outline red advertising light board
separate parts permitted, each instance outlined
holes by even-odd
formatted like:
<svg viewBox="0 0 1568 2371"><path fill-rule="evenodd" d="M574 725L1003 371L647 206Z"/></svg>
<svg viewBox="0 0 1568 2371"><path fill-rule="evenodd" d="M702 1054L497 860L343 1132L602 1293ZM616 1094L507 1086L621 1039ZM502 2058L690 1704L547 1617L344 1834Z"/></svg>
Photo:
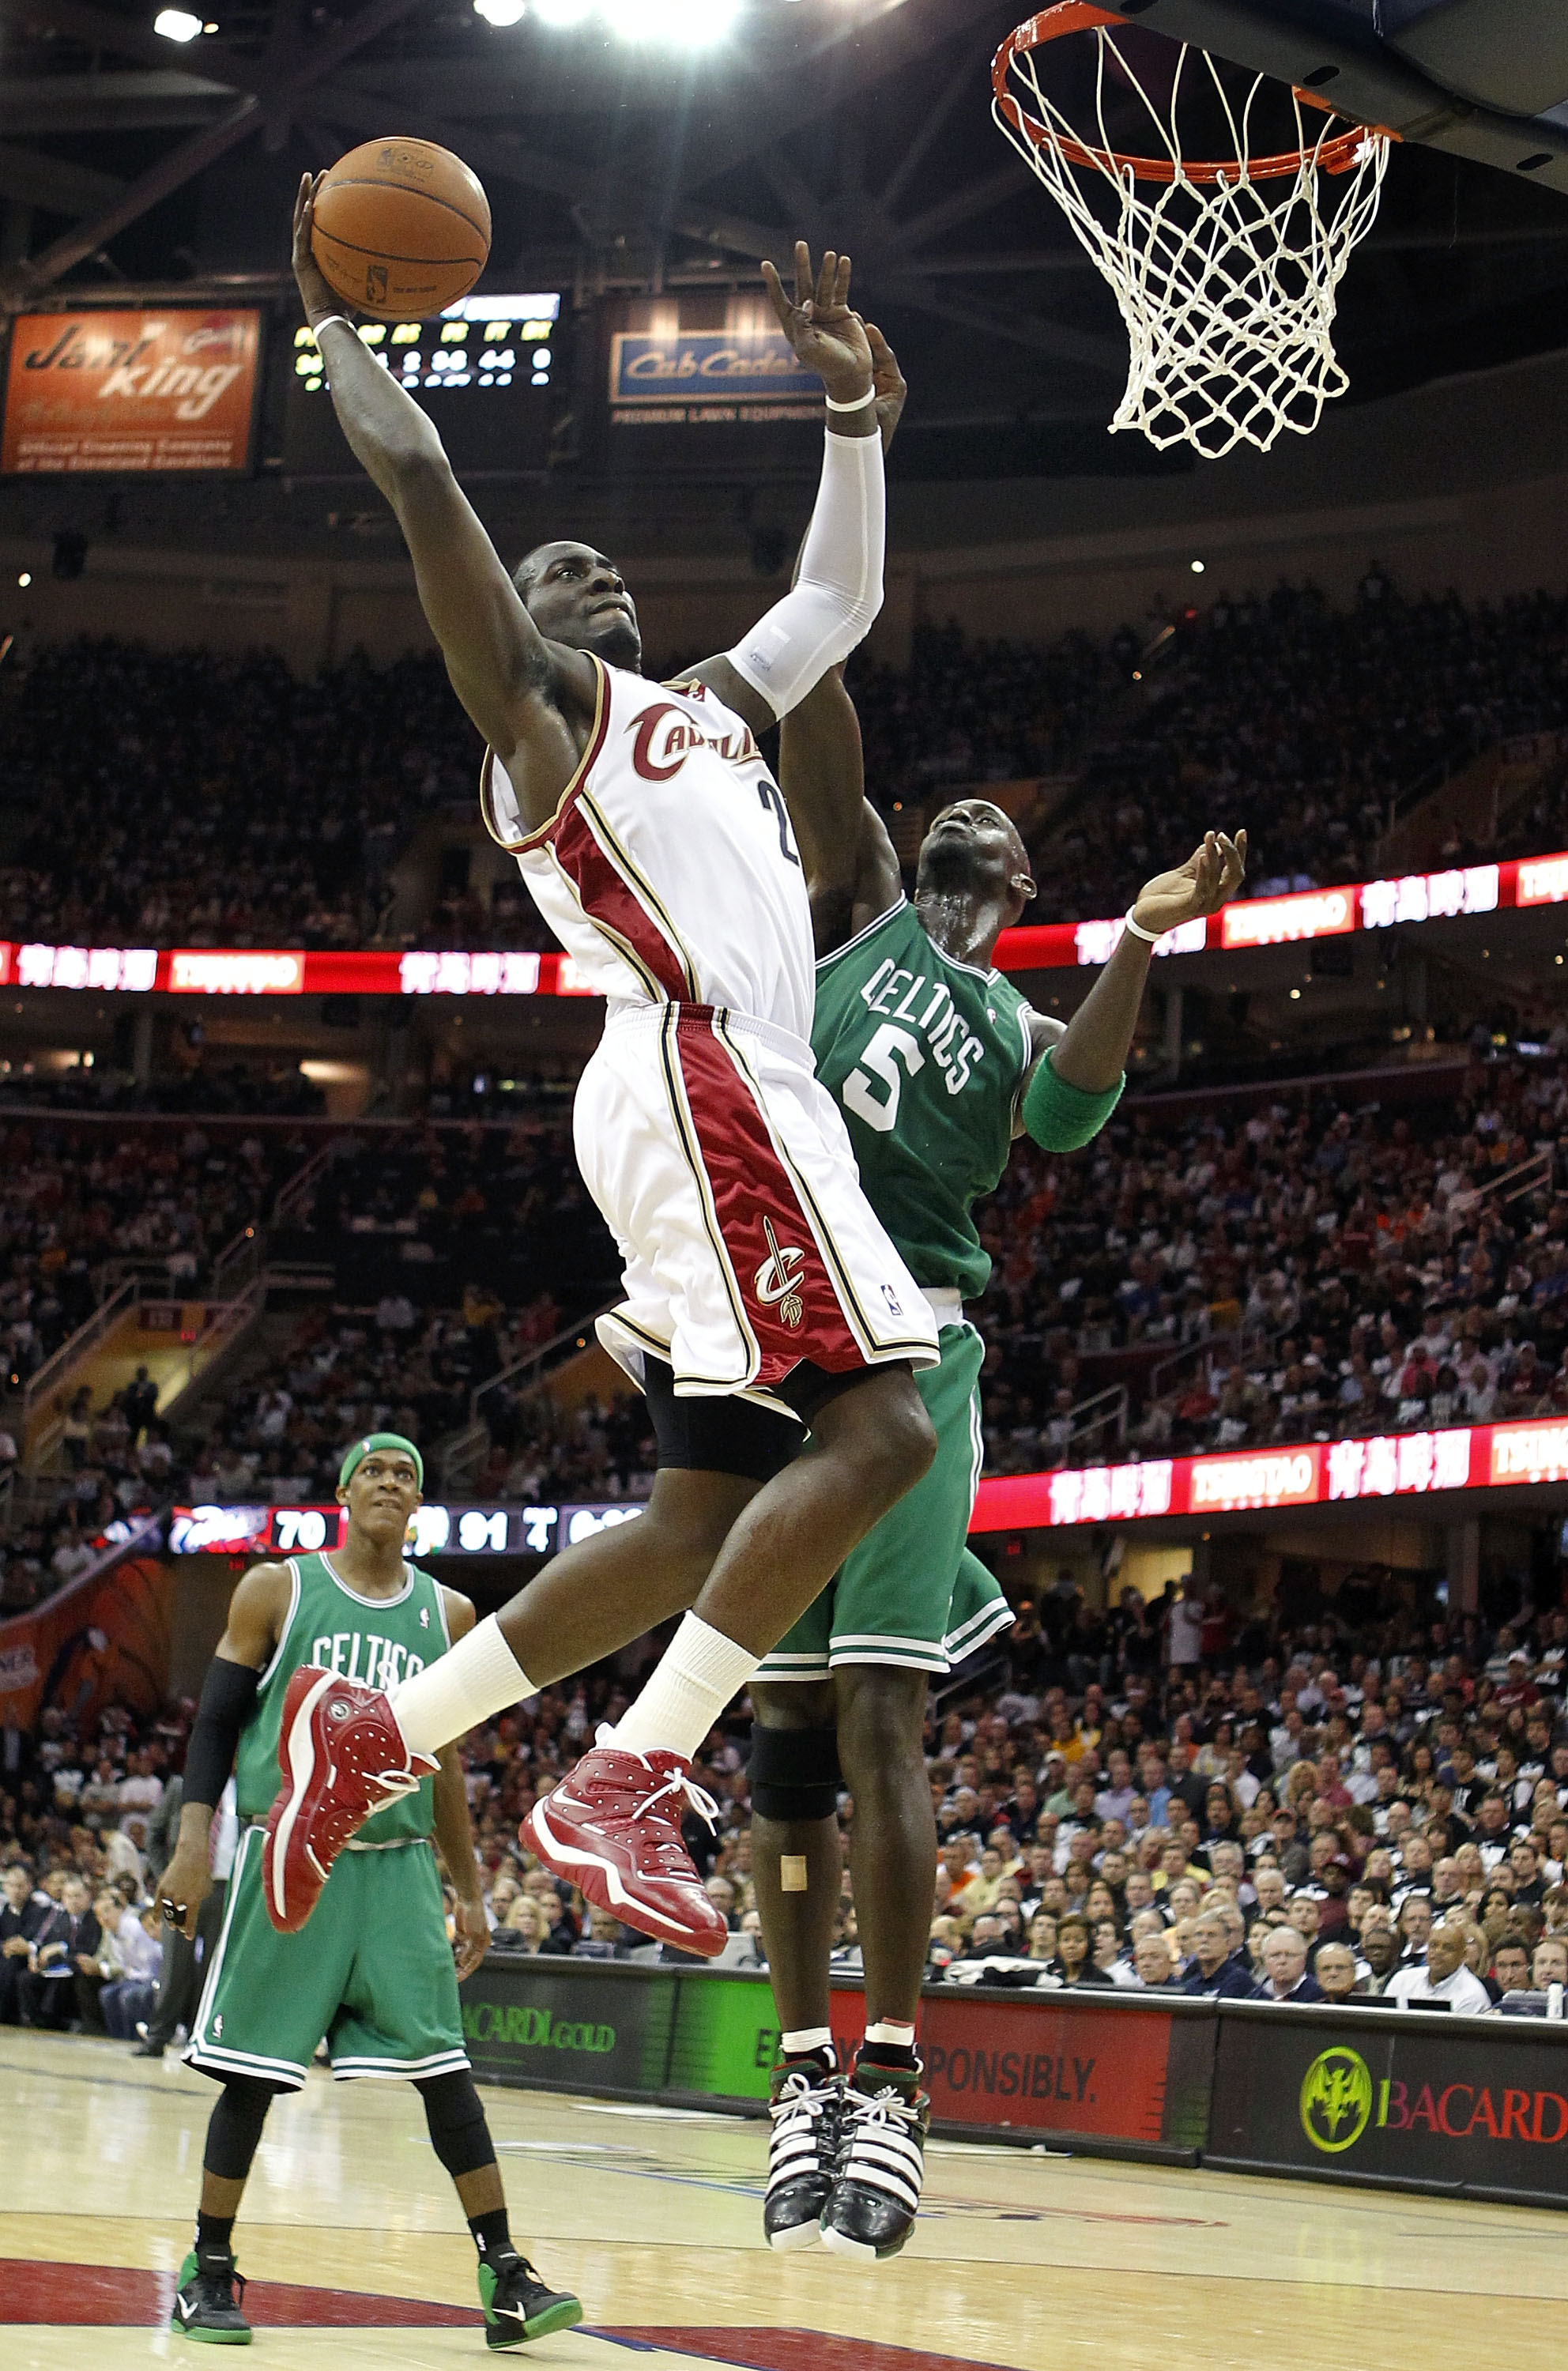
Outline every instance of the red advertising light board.
<svg viewBox="0 0 1568 2371"><path fill-rule="evenodd" d="M99 948L0 942L0 986L213 994L586 995L571 958L559 953ZM1222 949L1232 953L1352 932L1531 908L1568 900L1568 853L1239 902L1170 932L1155 944L1157 958ZM1115 918L1024 927L1002 932L997 950L997 966L1009 973L1104 965L1120 939L1124 923Z"/></svg>
<svg viewBox="0 0 1568 2371"><path fill-rule="evenodd" d="M1568 1422L1524 1419L1497 1425L1287 1445L1211 1455L989 1478L981 1481L970 1528L973 1533L1127 1522L1159 1517L1195 1516L1568 1481Z"/></svg>
<svg viewBox="0 0 1568 2371"><path fill-rule="evenodd" d="M10 343L0 470L6 474L194 471L242 472L249 468L260 348L260 315L258 309L164 307L21 315L14 323Z"/></svg>

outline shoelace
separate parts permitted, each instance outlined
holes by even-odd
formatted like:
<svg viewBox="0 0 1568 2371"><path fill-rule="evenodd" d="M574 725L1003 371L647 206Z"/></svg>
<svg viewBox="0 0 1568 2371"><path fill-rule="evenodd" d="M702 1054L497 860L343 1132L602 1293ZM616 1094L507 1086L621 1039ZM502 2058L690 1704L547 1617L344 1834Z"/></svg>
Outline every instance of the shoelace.
<svg viewBox="0 0 1568 2371"><path fill-rule="evenodd" d="M770 2152L769 2188L793 2178L822 2158L833 2138L831 2112L838 2102L835 2088L813 2081L803 2072L790 2075L768 2108L774 2126Z"/></svg>
<svg viewBox="0 0 1568 2371"><path fill-rule="evenodd" d="M895 2088L888 2087L870 2096L850 2089L846 2096L839 2163L839 2178L863 2180L904 2198L912 2206L917 2203L924 2160L918 2139L918 2110Z"/></svg>
<svg viewBox="0 0 1568 2371"><path fill-rule="evenodd" d="M720 1810L715 1800L691 1778L689 1773L674 1771L635 1799L628 1816L634 1821L641 1821L667 1796L683 1797L712 1833L717 1823ZM678 1837L678 1816L675 1837L652 1848L652 1857L662 1860L673 1858L684 1863L690 1859ZM602 1723L595 1736L595 1745L617 1752L608 1725Z"/></svg>
<svg viewBox="0 0 1568 2371"><path fill-rule="evenodd" d="M233 2264L202 2266L198 2259L198 2280L204 2282L217 2293L213 2302L242 2311L247 2282Z"/></svg>

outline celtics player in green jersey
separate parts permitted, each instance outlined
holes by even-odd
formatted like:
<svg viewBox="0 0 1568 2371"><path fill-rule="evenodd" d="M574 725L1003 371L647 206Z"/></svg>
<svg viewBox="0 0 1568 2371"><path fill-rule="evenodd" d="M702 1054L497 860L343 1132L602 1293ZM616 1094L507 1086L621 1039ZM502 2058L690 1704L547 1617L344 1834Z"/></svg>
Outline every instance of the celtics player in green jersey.
<svg viewBox="0 0 1568 2371"><path fill-rule="evenodd" d="M342 1460L338 1497L349 1518L337 1550L253 1566L236 1589L191 1734L177 1848L157 1889L166 1917L190 1936L209 1884L208 1842L214 1810L232 1770L242 1832L223 1919L185 2058L224 2085L209 2125L194 2244L179 2274L171 2327L195 2341L229 2345L251 2341L233 2249L233 2226L272 2096L300 2089L323 2037L339 2078L407 2078L420 2090L436 2157L452 2177L479 2253L478 2284L488 2344L509 2348L581 2320L578 2299L551 2290L513 2244L496 2154L464 2048L457 1985L486 1956L488 1929L456 1745L361 1827L333 1866L307 1932L277 1933L263 1902L259 1822L277 1790L281 1708L291 1673L311 1662L386 1687L423 1669L474 1626L473 1604L404 1559L405 1538L422 1493L422 1458L413 1442L392 1433L357 1440ZM449 1941L434 1843L455 1888L455 1943ZM338 1729L339 1750L353 1751L352 1719Z"/></svg>
<svg viewBox="0 0 1568 2371"><path fill-rule="evenodd" d="M1036 1012L992 965L997 941L1036 895L1024 846L1009 816L985 798L962 799L938 815L921 846L912 904L886 829L864 798L859 723L837 670L784 725L779 770L813 891L819 952L813 1048L819 1075L843 1108L867 1196L931 1303L939 1324L941 1362L916 1378L940 1441L934 1464L852 1553L833 1582L763 1663L753 1683L753 1860L765 1945L782 2030L764 2225L775 2249L814 2244L870 2262L896 2254L916 2220L928 2111L914 2040L935 1889L938 1842L922 1741L928 1684L1013 1622L1011 1608L965 1542L983 1455L978 1384L985 1347L963 1304L984 1290L991 1269L971 1211L997 1185L1018 1135L1064 1152L1090 1141L1117 1103L1154 943L1168 930L1217 909L1243 878L1247 836L1210 833L1187 863L1145 885L1114 952L1066 1027ZM836 2065L829 2022L829 1958L841 1879L836 1791L841 1775L854 1800L850 1861L864 1969L866 2039L847 2082ZM903 386L885 344L874 340L880 390L894 425Z"/></svg>

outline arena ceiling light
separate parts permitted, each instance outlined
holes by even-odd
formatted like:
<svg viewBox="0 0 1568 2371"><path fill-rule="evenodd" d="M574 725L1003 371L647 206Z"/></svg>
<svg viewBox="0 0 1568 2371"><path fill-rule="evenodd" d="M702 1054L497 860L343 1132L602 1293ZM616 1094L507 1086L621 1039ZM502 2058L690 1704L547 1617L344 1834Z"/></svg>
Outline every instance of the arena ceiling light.
<svg viewBox="0 0 1568 2371"><path fill-rule="evenodd" d="M526 0L473 0L475 13L492 25L501 28L510 27L517 23L525 13Z"/></svg>
<svg viewBox="0 0 1568 2371"><path fill-rule="evenodd" d="M689 50L713 46L732 30L740 15L740 0L600 0L600 13L613 32L632 42L676 42Z"/></svg>
<svg viewBox="0 0 1568 2371"><path fill-rule="evenodd" d="M162 37L179 43L185 43L200 36L203 29L203 18L185 9L175 7L164 7L154 19L154 30Z"/></svg>

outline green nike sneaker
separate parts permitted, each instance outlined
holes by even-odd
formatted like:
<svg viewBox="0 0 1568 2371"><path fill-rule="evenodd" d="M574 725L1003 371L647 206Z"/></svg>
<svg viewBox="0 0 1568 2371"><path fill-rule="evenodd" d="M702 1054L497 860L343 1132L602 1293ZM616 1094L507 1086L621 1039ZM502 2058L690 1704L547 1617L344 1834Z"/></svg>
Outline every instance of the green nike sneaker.
<svg viewBox="0 0 1568 2371"><path fill-rule="evenodd" d="M246 2345L252 2342L253 2331L240 2309L246 2284L230 2251L212 2252L201 2257L194 2250L186 2255L177 2276L177 2289L170 2319L170 2328L194 2341L215 2344Z"/></svg>
<svg viewBox="0 0 1568 2371"><path fill-rule="evenodd" d="M484 2259L478 2266L478 2291L485 2316L487 2346L507 2349L579 2324L582 2319L582 2307L575 2295L549 2290L527 2259L513 2251Z"/></svg>

